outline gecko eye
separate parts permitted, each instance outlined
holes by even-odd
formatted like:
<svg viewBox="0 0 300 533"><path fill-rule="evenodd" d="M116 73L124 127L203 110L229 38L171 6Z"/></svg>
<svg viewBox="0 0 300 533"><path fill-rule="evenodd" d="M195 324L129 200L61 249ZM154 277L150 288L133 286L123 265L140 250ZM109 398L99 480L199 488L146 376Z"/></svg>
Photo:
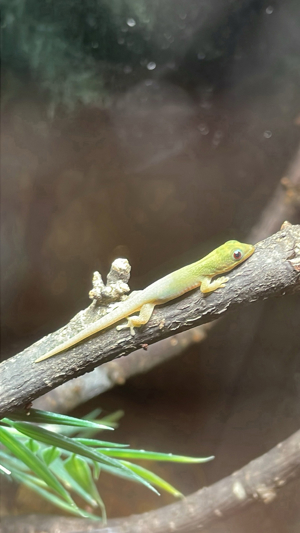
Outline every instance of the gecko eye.
<svg viewBox="0 0 300 533"><path fill-rule="evenodd" d="M241 250L237 249L233 252L233 257L235 260L239 260L242 256L242 254Z"/></svg>

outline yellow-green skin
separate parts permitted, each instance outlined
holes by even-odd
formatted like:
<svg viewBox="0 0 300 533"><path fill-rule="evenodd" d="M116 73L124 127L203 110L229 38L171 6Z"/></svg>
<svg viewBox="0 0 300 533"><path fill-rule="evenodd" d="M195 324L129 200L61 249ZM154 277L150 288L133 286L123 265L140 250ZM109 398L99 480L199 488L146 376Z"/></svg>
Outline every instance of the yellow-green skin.
<svg viewBox="0 0 300 533"><path fill-rule="evenodd" d="M76 335L39 358L34 362L39 362L63 351L73 346L83 340L118 322L127 317L127 324L119 326L116 329L129 328L134 336L134 328L146 324L151 317L155 306L168 302L199 286L202 293L208 293L225 286L228 278L220 277L213 281L213 277L231 270L251 256L254 251L254 246L231 240L216 249L202 259L178 270L160 279L141 291L133 295L119 305L116 309L104 316ZM128 318L132 313L140 311L139 315Z"/></svg>

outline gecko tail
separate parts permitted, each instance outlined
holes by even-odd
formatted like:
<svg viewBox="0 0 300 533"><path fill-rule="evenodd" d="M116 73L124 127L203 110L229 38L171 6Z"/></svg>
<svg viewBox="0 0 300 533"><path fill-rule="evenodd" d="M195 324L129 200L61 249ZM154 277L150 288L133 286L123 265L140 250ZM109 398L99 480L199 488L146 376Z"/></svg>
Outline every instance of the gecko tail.
<svg viewBox="0 0 300 533"><path fill-rule="evenodd" d="M95 323L93 328L89 328L84 330L73 337L67 340L46 353L34 361L34 363L38 363L49 358L62 352L74 346L88 337L99 331L97 330L99 329L95 329Z"/></svg>
<svg viewBox="0 0 300 533"><path fill-rule="evenodd" d="M100 329L94 324L92 328L85 329L81 332L57 346L40 357L33 362L38 363L60 353L66 350L71 348L92 335L105 328L104 327Z"/></svg>
<svg viewBox="0 0 300 533"><path fill-rule="evenodd" d="M125 308L123 313L118 307L115 310L101 318L100 320L94 323L88 328L83 330L73 337L67 340L40 357L33 362L38 363L45 360L66 350L73 347L80 342L93 335L120 321L128 316L128 310ZM138 303L129 310L130 314L138 310L142 307Z"/></svg>
<svg viewBox="0 0 300 533"><path fill-rule="evenodd" d="M78 342L74 341L74 339L70 339L70 342L66 342L62 344L51 350L45 354L34 361L34 363L38 363L51 357L72 347ZM71 342L71 340L73 341L75 342Z"/></svg>

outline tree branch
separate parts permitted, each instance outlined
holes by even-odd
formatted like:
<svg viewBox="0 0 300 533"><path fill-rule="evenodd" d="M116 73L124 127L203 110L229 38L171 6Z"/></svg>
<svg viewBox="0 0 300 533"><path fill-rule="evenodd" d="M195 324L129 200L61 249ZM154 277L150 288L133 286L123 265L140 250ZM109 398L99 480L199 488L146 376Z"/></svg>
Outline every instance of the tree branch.
<svg viewBox="0 0 300 533"><path fill-rule="evenodd" d="M178 356L191 345L203 341L207 336L207 332L211 327L212 323L199 326L183 332L175 336L161 340L149 346L147 350L143 349L139 349L127 355L104 364L90 372L79 377L75 380L71 380L56 388L34 401L34 408L62 413L68 412L77 406L112 388L116 385L123 385L130 377L148 372L153 368L173 358Z"/></svg>
<svg viewBox="0 0 300 533"><path fill-rule="evenodd" d="M204 297L198 289L163 307L157 308L148 324L139 330L133 338L127 330L119 332L111 328L62 354L56 356L38 364L34 364L35 360L44 353L70 336L74 335L83 327L99 318L100 309L93 306L80 313L64 328L42 339L19 354L2 363L0 367L0 379L2 387L0 409L0 417L10 411L27 405L33 400L48 391L71 379L90 371L97 366L164 338L172 336L176 333L216 319L228 311L268 297L281 295L299 290L300 286L300 226L293 226L286 223L281 231L257 244L255 252L247 261L229 273L230 280L223 289Z"/></svg>
<svg viewBox="0 0 300 533"><path fill-rule="evenodd" d="M124 518L109 520L106 526L99 522L84 519L37 515L8 518L2 519L3 533L49 533L60 531L67 533L97 533L174 533L186 533L203 530L214 523L226 518L250 505L261 503L267 504L272 502L276 498L278 489L300 473L300 430L293 435L275 447L265 454L254 460L238 471L207 488L203 488L179 502L169 505L157 510Z"/></svg>
<svg viewBox="0 0 300 533"><path fill-rule="evenodd" d="M200 342L205 339L214 322L200 326L184 332L175 337L162 340L150 346L147 353L142 349L109 363L103 365L92 372L70 381L51 391L36 400L34 406L40 409L58 412L67 412L79 405L117 385L124 384L129 377L147 372L154 367L178 355L190 345L196 342ZM298 149L285 175L280 181L257 223L246 240L246 242L256 242L275 232L283 220L295 219L300 208L300 149ZM123 280L126 284L129 279L125 276Z"/></svg>

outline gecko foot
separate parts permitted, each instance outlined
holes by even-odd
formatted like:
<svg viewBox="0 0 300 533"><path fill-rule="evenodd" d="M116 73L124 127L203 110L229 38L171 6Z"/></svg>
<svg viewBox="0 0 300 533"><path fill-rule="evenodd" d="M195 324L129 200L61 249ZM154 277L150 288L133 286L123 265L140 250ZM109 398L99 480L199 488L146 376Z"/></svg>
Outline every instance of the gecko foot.
<svg viewBox="0 0 300 533"><path fill-rule="evenodd" d="M119 331L126 328L130 328L130 332L133 337L135 334L134 326L132 324L131 325L129 320L128 318L128 323L126 324L120 325L116 327L117 331Z"/></svg>
<svg viewBox="0 0 300 533"><path fill-rule="evenodd" d="M229 279L228 277L221 277L217 279L219 285L218 288L225 287L225 285Z"/></svg>

